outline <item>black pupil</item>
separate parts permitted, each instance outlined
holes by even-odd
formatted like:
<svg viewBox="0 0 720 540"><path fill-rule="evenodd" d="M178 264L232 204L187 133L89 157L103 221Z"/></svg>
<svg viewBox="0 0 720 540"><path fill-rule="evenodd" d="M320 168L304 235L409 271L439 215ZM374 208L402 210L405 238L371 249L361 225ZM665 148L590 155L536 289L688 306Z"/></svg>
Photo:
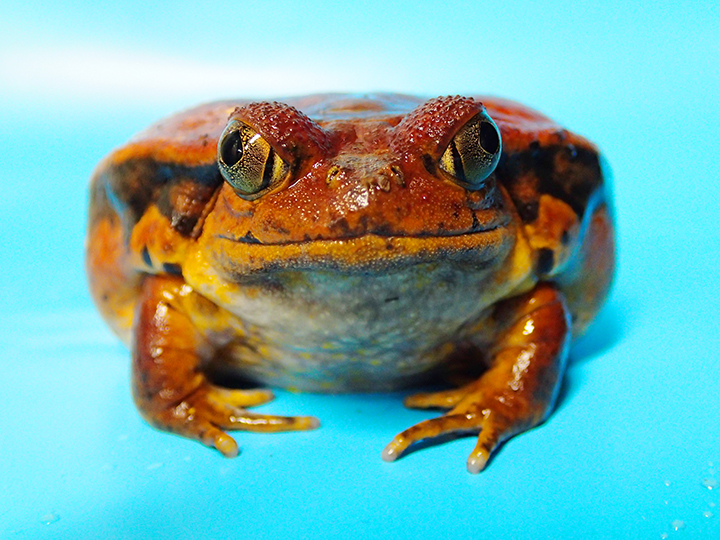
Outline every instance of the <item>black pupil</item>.
<svg viewBox="0 0 720 540"><path fill-rule="evenodd" d="M239 131L233 131L225 137L221 145L221 157L224 163L229 167L231 167L237 163L242 157L243 151L241 137Z"/></svg>
<svg viewBox="0 0 720 540"><path fill-rule="evenodd" d="M485 151L491 154L495 154L499 149L499 136L493 125L487 122L482 122L480 128L480 144Z"/></svg>

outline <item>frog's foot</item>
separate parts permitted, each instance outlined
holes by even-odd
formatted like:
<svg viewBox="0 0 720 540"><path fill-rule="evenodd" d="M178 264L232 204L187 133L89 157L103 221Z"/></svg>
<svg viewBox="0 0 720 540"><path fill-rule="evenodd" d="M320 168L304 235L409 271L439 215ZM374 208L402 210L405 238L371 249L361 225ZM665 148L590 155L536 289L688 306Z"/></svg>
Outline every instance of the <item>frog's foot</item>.
<svg viewBox="0 0 720 540"><path fill-rule="evenodd" d="M133 331L133 394L138 408L145 419L155 427L200 441L207 446L214 447L227 457L238 455L238 444L224 431L229 430L241 430L259 432L274 432L312 429L320 425L314 417L291 417L264 415L249 412L245 408L271 401L273 394L267 390L237 390L218 387L208 381L201 367L214 357L215 351L198 332L187 314L186 303L189 297L180 278L150 276L145 279Z"/></svg>
<svg viewBox="0 0 720 540"><path fill-rule="evenodd" d="M500 305L495 315L499 330L491 367L477 381L455 390L411 396L406 401L406 405L416 408L431 408L450 409L444 416L422 422L398 434L382 453L383 460L393 461L414 444L422 440L449 435L478 434L477 443L467 462L468 472L477 473L484 469L492 453L503 441L540 423L546 418L554 404L565 363L569 338L569 325L567 309L560 293L550 285L540 284L533 291Z"/></svg>
<svg viewBox="0 0 720 540"><path fill-rule="evenodd" d="M287 431L315 429L320 424L315 417L290 417L258 414L247 411L244 407L262 404L272 399L272 392L265 390L229 390L206 383L175 405L159 410L149 408L143 409L143 414L148 421L160 429L198 440L207 446L215 448L227 457L235 457L238 453L238 446L234 440L224 430L240 430L266 433Z"/></svg>
<svg viewBox="0 0 720 540"><path fill-rule="evenodd" d="M476 446L467 461L467 470L472 473L477 473L484 469L493 451L506 439L523 430L525 422L521 419L513 421L492 408L492 403L486 403L473 393L460 400L460 404L441 417L424 421L398 434L383 451L382 458L386 461L393 461L407 450L412 444L427 439L450 435L464 435L479 434ZM432 402L431 407L442 407L449 400L447 392L443 392L434 399L431 394L423 396L422 403Z"/></svg>

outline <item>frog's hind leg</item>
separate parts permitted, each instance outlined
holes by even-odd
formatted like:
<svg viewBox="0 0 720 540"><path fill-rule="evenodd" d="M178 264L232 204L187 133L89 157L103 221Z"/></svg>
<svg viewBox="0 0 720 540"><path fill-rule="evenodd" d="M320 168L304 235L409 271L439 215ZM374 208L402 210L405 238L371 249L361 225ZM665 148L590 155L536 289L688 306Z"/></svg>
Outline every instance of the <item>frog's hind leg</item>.
<svg viewBox="0 0 720 540"><path fill-rule="evenodd" d="M196 329L185 311L187 296L193 294L179 277L148 276L144 281L133 328L133 388L135 401L143 416L157 428L197 440L210 447L214 447L227 457L234 457L238 452L238 445L224 430L242 430L260 432L272 432L313 429L319 425L314 417L289 417L255 414L244 409L249 406L261 404L272 399L272 392L265 390L230 390L210 384L201 367L212 357L215 351Z"/></svg>
<svg viewBox="0 0 720 540"><path fill-rule="evenodd" d="M554 286L542 283L528 293L499 304L493 316L500 330L495 345L491 350L492 362L490 368L476 381L455 390L412 396L405 401L407 406L421 408L437 408L449 410L444 416L422 422L398 434L383 452L382 457L387 461L393 461L414 443L426 439L452 434L478 433L478 441L467 462L468 470L475 474L484 468L492 452L505 440L542 422L551 411L555 401L566 361L570 335L569 315L563 296Z"/></svg>

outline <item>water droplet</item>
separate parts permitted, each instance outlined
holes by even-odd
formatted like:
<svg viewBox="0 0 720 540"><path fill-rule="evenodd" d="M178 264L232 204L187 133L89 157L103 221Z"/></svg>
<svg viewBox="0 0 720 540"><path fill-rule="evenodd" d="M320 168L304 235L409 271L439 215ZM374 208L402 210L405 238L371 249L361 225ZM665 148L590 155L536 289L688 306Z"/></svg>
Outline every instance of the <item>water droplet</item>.
<svg viewBox="0 0 720 540"><path fill-rule="evenodd" d="M665 486L669 487L671 485L671 481L667 480L664 481Z"/></svg>
<svg viewBox="0 0 720 540"><path fill-rule="evenodd" d="M163 466L163 463L159 462L157 462L152 464L151 464L146 467L146 470L154 470L159 468Z"/></svg>
<svg viewBox="0 0 720 540"><path fill-rule="evenodd" d="M673 529L673 530L677 531L684 528L685 527L685 523L681 520L673 520L670 525Z"/></svg>
<svg viewBox="0 0 720 540"><path fill-rule="evenodd" d="M708 477L708 478L703 479L702 483L707 489L712 490L717 488L718 486L718 480L712 477Z"/></svg>
<svg viewBox="0 0 720 540"><path fill-rule="evenodd" d="M668 538L668 534L666 533L662 533L660 536L660 537L662 540L666 540Z"/></svg>
<svg viewBox="0 0 720 540"><path fill-rule="evenodd" d="M708 510L707 510L703 512L703 516L706 518L712 518L714 514L713 513L712 511Z"/></svg>
<svg viewBox="0 0 720 540"><path fill-rule="evenodd" d="M60 520L60 516L58 514L54 513L48 513L43 516L40 521L46 525L49 525L54 523Z"/></svg>

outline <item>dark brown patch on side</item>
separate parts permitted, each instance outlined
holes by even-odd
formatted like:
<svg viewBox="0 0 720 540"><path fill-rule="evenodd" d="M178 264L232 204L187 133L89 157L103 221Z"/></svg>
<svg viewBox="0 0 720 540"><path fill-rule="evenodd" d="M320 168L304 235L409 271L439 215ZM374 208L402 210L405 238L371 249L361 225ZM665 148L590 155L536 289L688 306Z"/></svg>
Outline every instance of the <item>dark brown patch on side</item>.
<svg viewBox="0 0 720 540"><path fill-rule="evenodd" d="M182 269L180 265L179 264L171 263L163 263L163 269L165 273L178 276L182 275Z"/></svg>
<svg viewBox="0 0 720 540"><path fill-rule="evenodd" d="M507 189L523 221L529 223L537 219L539 198L543 194L548 194L567 203L581 219L584 214L590 197L602 184L602 175L598 153L592 149L570 145L555 144L542 147L535 141L525 151L503 154L496 170L497 176Z"/></svg>
<svg viewBox="0 0 720 540"><path fill-rule="evenodd" d="M117 216L111 203L108 199L107 193L105 185L100 178L93 177L90 188L88 229L90 230L96 224L104 219L115 220Z"/></svg>
<svg viewBox="0 0 720 540"><path fill-rule="evenodd" d="M554 253L551 249L547 248L541 248L538 252L538 257L536 269L538 275L541 276L547 275L552 269L554 265Z"/></svg>
<svg viewBox="0 0 720 540"><path fill-rule="evenodd" d="M191 236L208 203L210 203L216 190L221 186L223 181L216 164L192 166L188 166L169 163L160 163L148 158L126 160L105 170L98 180L105 186L106 194L115 210L122 216L127 238L130 231L151 204L155 204L163 215L168 218L174 230L186 237Z"/></svg>
<svg viewBox="0 0 720 540"><path fill-rule="evenodd" d="M142 257L143 261L149 268L153 268L152 260L148 249L147 246L144 246L142 252Z"/></svg>

